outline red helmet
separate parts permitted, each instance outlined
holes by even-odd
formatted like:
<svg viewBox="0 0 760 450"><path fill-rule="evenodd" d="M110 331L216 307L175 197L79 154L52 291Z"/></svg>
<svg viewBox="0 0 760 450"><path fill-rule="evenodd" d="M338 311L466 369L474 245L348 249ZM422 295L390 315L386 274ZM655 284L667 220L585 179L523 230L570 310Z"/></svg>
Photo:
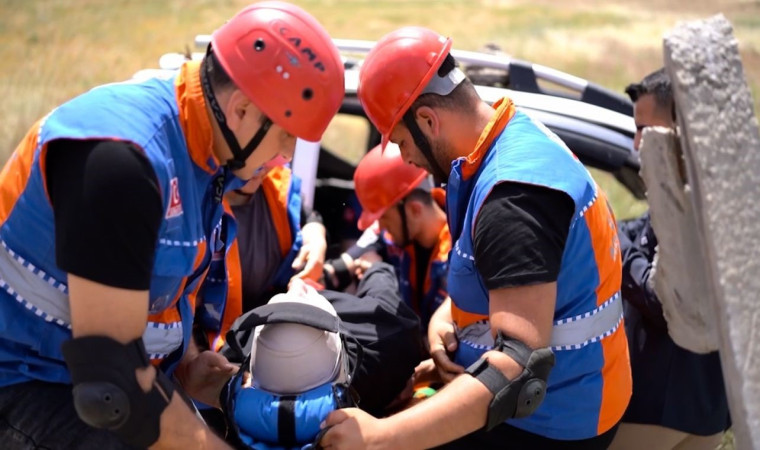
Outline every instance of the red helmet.
<svg viewBox="0 0 760 450"><path fill-rule="evenodd" d="M379 40L368 54L361 68L359 76L358 97L369 118L382 135L382 148L387 144L390 134L414 101L422 92L442 65L452 46L452 41L431 30L420 27L404 27L388 34Z"/></svg>
<svg viewBox="0 0 760 450"><path fill-rule="evenodd" d="M398 146L391 144L383 151L382 147L378 145L365 155L357 166L354 176L355 191L363 210L358 222L359 229L364 230L383 215L386 211L405 197L424 180L428 174L425 170L404 162L401 156Z"/></svg>
<svg viewBox="0 0 760 450"><path fill-rule="evenodd" d="M311 141L319 141L327 126L340 107L344 96L344 68L338 51L324 28L307 11L288 3L272 1L250 5L213 33L211 41L215 56L237 87L274 123L296 137Z"/></svg>

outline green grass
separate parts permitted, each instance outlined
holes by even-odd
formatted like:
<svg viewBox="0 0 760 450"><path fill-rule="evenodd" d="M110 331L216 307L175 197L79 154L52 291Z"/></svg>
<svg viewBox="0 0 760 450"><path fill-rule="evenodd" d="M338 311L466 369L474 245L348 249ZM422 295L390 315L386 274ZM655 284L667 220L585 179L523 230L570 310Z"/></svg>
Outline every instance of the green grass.
<svg viewBox="0 0 760 450"><path fill-rule="evenodd" d="M724 434L722 442L716 450L734 450L735 446L733 432L730 430Z"/></svg>

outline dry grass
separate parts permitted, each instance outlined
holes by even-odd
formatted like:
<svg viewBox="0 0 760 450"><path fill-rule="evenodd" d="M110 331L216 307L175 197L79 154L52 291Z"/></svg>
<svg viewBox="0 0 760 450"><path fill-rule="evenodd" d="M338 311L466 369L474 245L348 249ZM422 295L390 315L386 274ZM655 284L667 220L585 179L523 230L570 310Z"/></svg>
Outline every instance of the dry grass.
<svg viewBox="0 0 760 450"><path fill-rule="evenodd" d="M612 1L590 0L567 0L560 3L552 0L409 1L395 0L303 0L298 2L316 16L333 36L362 39L375 39L400 26L410 24L428 26L453 37L457 48L476 49L488 42L496 43L513 56L563 70L619 91L629 82L637 80L662 64L661 36L679 21L703 17L719 12L725 13L734 24L750 87L756 94L756 109L760 90L760 2L743 0L724 1L678 0L665 2L652 0ZM242 0L0 0L0 57L4 70L0 71L0 96L5 99L0 106L0 159L5 159L32 123L61 102L98 84L127 78L139 69L156 66L159 55L171 51L183 51L192 46L195 33L209 33L249 2ZM608 191L620 217L628 217L644 208L643 204L634 202L603 177L598 177Z"/></svg>
<svg viewBox="0 0 760 450"><path fill-rule="evenodd" d="M760 92L760 1L707 1L679 0L666 2L650 0L621 1L575 0L560 2L545 0L418 1L384 0L306 0L297 2L312 12L334 36L373 39L401 25L416 24L432 27L454 38L457 47L474 50L487 42L495 42L512 55L570 72L616 90L661 65L661 36L679 20L702 17L722 11L733 21L744 60L748 81L754 92ZM155 66L159 56L166 51L181 51L190 46L196 33L210 32L248 2L240 0L30 0L0 0L0 59L4 70L0 71L0 94L4 100L0 106L0 157L5 157L32 122L57 104L97 84L126 78L139 69Z"/></svg>

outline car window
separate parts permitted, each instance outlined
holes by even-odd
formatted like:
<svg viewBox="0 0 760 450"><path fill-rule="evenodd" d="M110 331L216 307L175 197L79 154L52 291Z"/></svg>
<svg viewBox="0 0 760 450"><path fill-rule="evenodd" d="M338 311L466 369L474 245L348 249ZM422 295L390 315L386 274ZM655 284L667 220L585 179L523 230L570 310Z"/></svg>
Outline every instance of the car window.
<svg viewBox="0 0 760 450"><path fill-rule="evenodd" d="M631 192L610 173L599 169L587 167L592 176L606 194L614 212L615 216L618 221L637 217L645 212L648 208L646 200L637 200Z"/></svg>
<svg viewBox="0 0 760 450"><path fill-rule="evenodd" d="M350 162L355 166L361 158L366 152L370 134L370 123L365 117L351 114L339 113L332 120L323 136L321 143L322 147Z"/></svg>
<svg viewBox="0 0 760 450"><path fill-rule="evenodd" d="M369 122L364 116L339 112L331 122L326 131L321 142L322 147L353 165L357 164L366 151L371 131L371 126ZM608 172L600 169L587 166L587 167L594 178L606 193L617 219L622 220L639 216L648 209L646 201L636 199L629 189Z"/></svg>

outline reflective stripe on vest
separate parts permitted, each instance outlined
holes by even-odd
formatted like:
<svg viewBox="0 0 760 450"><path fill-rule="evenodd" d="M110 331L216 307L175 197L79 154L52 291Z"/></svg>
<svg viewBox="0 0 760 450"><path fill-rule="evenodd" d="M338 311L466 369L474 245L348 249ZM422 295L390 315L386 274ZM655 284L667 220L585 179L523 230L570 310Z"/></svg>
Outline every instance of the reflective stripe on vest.
<svg viewBox="0 0 760 450"><path fill-rule="evenodd" d="M143 338L148 356L151 360L163 359L181 346L183 342L183 330L182 321L170 323L164 323L148 322L144 333Z"/></svg>
<svg viewBox="0 0 760 450"><path fill-rule="evenodd" d="M620 292L616 292L614 296L592 311L580 315L559 320L555 322L552 330L551 349L554 351L579 349L604 338L616 331L623 319L623 307Z"/></svg>
<svg viewBox="0 0 760 450"><path fill-rule="evenodd" d="M581 315L555 321L553 326L550 347L552 351L578 350L588 345L599 341L615 332L623 321L623 307L620 292L615 295L597 308ZM472 348L484 351L492 349L494 344L489 321L482 320L456 331L459 341Z"/></svg>
<svg viewBox="0 0 760 450"><path fill-rule="evenodd" d="M1 280L2 288L28 309L48 322L53 322L70 329L70 312L66 285L54 279L46 273L18 255L2 241L3 251L0 251L0 273L4 274Z"/></svg>
<svg viewBox="0 0 760 450"><path fill-rule="evenodd" d="M6 291L27 309L46 321L71 329L71 319L67 287L27 261L7 247L6 242L1 242L3 249L0 253L0 272L4 277L0 279L0 287ZM143 337L147 353L150 359L161 359L177 349L182 343L183 326L181 322L167 323L148 322Z"/></svg>

